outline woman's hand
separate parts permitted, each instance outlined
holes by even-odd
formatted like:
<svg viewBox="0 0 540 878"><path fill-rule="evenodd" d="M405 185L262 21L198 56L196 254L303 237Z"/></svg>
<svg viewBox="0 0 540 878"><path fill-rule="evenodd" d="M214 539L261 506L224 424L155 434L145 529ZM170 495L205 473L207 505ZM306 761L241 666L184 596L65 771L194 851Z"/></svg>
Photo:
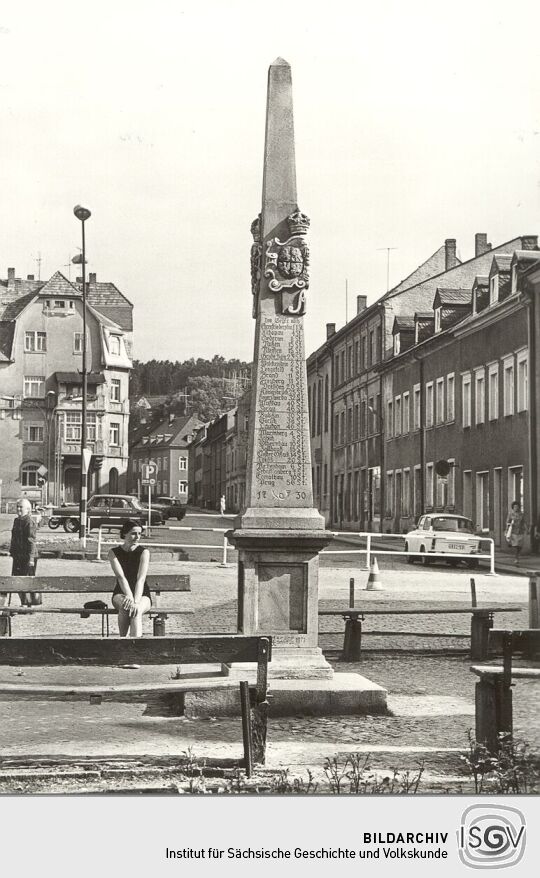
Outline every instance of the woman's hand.
<svg viewBox="0 0 540 878"><path fill-rule="evenodd" d="M136 606L133 597L129 596L125 596L123 602L122 606L125 611L129 613L130 616L134 616L136 611Z"/></svg>

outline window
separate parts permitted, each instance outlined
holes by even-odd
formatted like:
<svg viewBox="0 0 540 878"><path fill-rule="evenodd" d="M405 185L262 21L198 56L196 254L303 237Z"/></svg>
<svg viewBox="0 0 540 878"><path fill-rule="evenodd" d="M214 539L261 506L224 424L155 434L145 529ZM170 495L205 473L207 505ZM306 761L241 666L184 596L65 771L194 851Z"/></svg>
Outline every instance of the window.
<svg viewBox="0 0 540 878"><path fill-rule="evenodd" d="M374 364L376 356L375 343L375 334L372 329L369 333L369 361L370 365Z"/></svg>
<svg viewBox="0 0 540 878"><path fill-rule="evenodd" d="M360 431L360 434L363 438L367 433L367 404L364 398L361 403Z"/></svg>
<svg viewBox="0 0 540 878"><path fill-rule="evenodd" d="M323 397L322 380L319 380L318 384L317 393L317 435L321 435L322 429L322 409Z"/></svg>
<svg viewBox="0 0 540 878"><path fill-rule="evenodd" d="M387 472L386 489L386 517L392 517L394 512L393 480L393 471Z"/></svg>
<svg viewBox="0 0 540 878"><path fill-rule="evenodd" d="M477 425L484 423L485 419L485 370L484 368L475 371L475 421Z"/></svg>
<svg viewBox="0 0 540 878"><path fill-rule="evenodd" d="M455 459L448 459L448 463L450 464L450 470L447 479L447 504L450 508L455 506Z"/></svg>
<svg viewBox="0 0 540 878"><path fill-rule="evenodd" d="M463 514L470 519L472 516L472 471L463 471Z"/></svg>
<svg viewBox="0 0 540 878"><path fill-rule="evenodd" d="M178 483L178 493L181 494L187 494L188 483L184 480L180 480Z"/></svg>
<svg viewBox="0 0 540 878"><path fill-rule="evenodd" d="M21 481L22 487L29 488L39 487L39 473L38 475L39 464L26 464L22 467L21 474Z"/></svg>
<svg viewBox="0 0 540 878"><path fill-rule="evenodd" d="M80 442L81 436L81 430L82 416L80 412L66 412L64 418L64 437L66 441L76 442Z"/></svg>
<svg viewBox="0 0 540 878"><path fill-rule="evenodd" d="M466 428L471 426L471 376L469 372L462 375L462 426Z"/></svg>
<svg viewBox="0 0 540 878"><path fill-rule="evenodd" d="M352 408L348 408L347 413L347 442L351 443L352 439L352 427L353 413Z"/></svg>
<svg viewBox="0 0 540 878"><path fill-rule="evenodd" d="M421 425L421 389L419 383L413 387L413 430L419 430Z"/></svg>
<svg viewBox="0 0 540 878"><path fill-rule="evenodd" d="M361 338L361 360L363 369L365 369L367 365L367 338L365 334Z"/></svg>
<svg viewBox="0 0 540 878"><path fill-rule="evenodd" d="M325 377L324 406L324 433L328 432L328 428L329 424L328 422L329 414L329 379L327 374Z"/></svg>
<svg viewBox="0 0 540 878"><path fill-rule="evenodd" d="M402 516L407 518L410 514L410 470L406 468L403 472L403 482L402 505Z"/></svg>
<svg viewBox="0 0 540 878"><path fill-rule="evenodd" d="M187 470L187 458L183 457L179 457L179 461L178 462L180 471L184 471Z"/></svg>
<svg viewBox="0 0 540 878"><path fill-rule="evenodd" d="M24 398L43 398L45 395L45 378L40 376L24 376Z"/></svg>
<svg viewBox="0 0 540 878"><path fill-rule="evenodd" d="M82 353L83 343L83 332L74 332L73 339L73 353Z"/></svg>
<svg viewBox="0 0 540 878"><path fill-rule="evenodd" d="M444 378L438 378L436 384L436 423L440 424L444 423L445 418L444 395L444 385L445 383Z"/></svg>
<svg viewBox="0 0 540 878"><path fill-rule="evenodd" d="M121 400L120 394L121 388L121 381L118 379L112 379L111 382L110 394L110 398L111 402L120 402Z"/></svg>
<svg viewBox="0 0 540 878"><path fill-rule="evenodd" d="M528 355L527 351L523 351L517 354L517 411L520 412L528 410Z"/></svg>
<svg viewBox="0 0 540 878"><path fill-rule="evenodd" d="M112 446L120 446L120 424L116 422L111 422L110 426L109 439L109 444Z"/></svg>
<svg viewBox="0 0 540 878"><path fill-rule="evenodd" d="M325 497L327 495L328 483L328 466L325 462L323 469L323 491Z"/></svg>
<svg viewBox="0 0 540 878"><path fill-rule="evenodd" d="M442 307L440 306L434 310L434 332L438 334L441 330L441 319Z"/></svg>
<svg viewBox="0 0 540 878"><path fill-rule="evenodd" d="M509 416L514 414L514 359L512 355L511 357L504 358L503 363L504 384L503 388L504 396L504 415Z"/></svg>
<svg viewBox="0 0 540 878"><path fill-rule="evenodd" d="M334 386L335 386L339 385L340 381L339 380L339 355L336 354L334 358Z"/></svg>
<svg viewBox="0 0 540 878"><path fill-rule="evenodd" d="M109 335L109 351L111 355L120 356L120 336L116 335Z"/></svg>
<svg viewBox="0 0 540 878"><path fill-rule="evenodd" d="M355 352L354 357L354 363L355 375L359 374L360 368L360 345L358 339L355 343L354 348Z"/></svg>
<svg viewBox="0 0 540 878"><path fill-rule="evenodd" d="M396 333L394 336L393 352L395 356L399 355L400 351L400 333Z"/></svg>
<svg viewBox="0 0 540 878"><path fill-rule="evenodd" d="M414 503L413 513L416 515L422 512L422 473L420 465L414 466L413 481Z"/></svg>
<svg viewBox="0 0 540 878"><path fill-rule="evenodd" d="M432 507L434 502L434 467L433 463L428 463L426 467L426 505Z"/></svg>
<svg viewBox="0 0 540 878"><path fill-rule="evenodd" d="M409 392L403 393L402 402L402 433L405 435L409 433L410 427L410 396Z"/></svg>
<svg viewBox="0 0 540 878"><path fill-rule="evenodd" d="M489 365L488 370L488 416L490 421L498 419L499 411L499 366L497 362L496 364Z"/></svg>
<svg viewBox="0 0 540 878"><path fill-rule="evenodd" d="M345 351L343 350L340 355L340 375L341 383L342 383L346 380L345 365Z"/></svg>
<svg viewBox="0 0 540 878"><path fill-rule="evenodd" d="M53 308L58 309L65 309L66 305L66 304L65 300L54 300Z"/></svg>
<svg viewBox="0 0 540 878"><path fill-rule="evenodd" d="M401 435L402 423L401 398L401 396L396 396L394 404L394 435L397 436Z"/></svg>
<svg viewBox="0 0 540 878"><path fill-rule="evenodd" d="M26 439L27 442L43 442L44 436L44 429L42 425L34 425L30 424L25 427Z"/></svg>
<svg viewBox="0 0 540 878"><path fill-rule="evenodd" d="M165 480L163 482L163 493L166 495L168 492L168 482L169 481Z"/></svg>
<svg viewBox="0 0 540 878"><path fill-rule="evenodd" d="M341 444L345 444L345 411L340 412L340 440Z"/></svg>
<svg viewBox="0 0 540 878"><path fill-rule="evenodd" d="M455 421L455 375L452 373L447 375L446 384L446 394L447 398L446 407L447 405L446 415L447 421Z"/></svg>
<svg viewBox="0 0 540 878"><path fill-rule="evenodd" d="M354 441L358 441L359 437L359 405L355 403L354 410Z"/></svg>
<svg viewBox="0 0 540 878"><path fill-rule="evenodd" d="M436 474L436 508L441 508L445 506L446 479L441 477Z"/></svg>
<svg viewBox="0 0 540 878"><path fill-rule="evenodd" d="M490 305L491 305L497 302L499 297L499 278L497 274L490 279L489 289L490 301Z"/></svg>
<svg viewBox="0 0 540 878"><path fill-rule="evenodd" d="M165 456L163 458L163 471L166 472L168 471L168 458L169 457Z"/></svg>
<svg viewBox="0 0 540 878"><path fill-rule="evenodd" d="M350 379L353 375L353 347L349 345L347 353L348 367L348 372L347 377Z"/></svg>
<svg viewBox="0 0 540 878"><path fill-rule="evenodd" d="M25 331L25 352L44 352L47 350L46 341L46 333L38 331Z"/></svg>
<svg viewBox="0 0 540 878"><path fill-rule="evenodd" d="M393 403L391 399L387 404L387 420L388 434L388 438L393 438Z"/></svg>
<svg viewBox="0 0 540 878"><path fill-rule="evenodd" d="M427 428L432 427L434 422L434 393L433 382L426 383L426 407L425 424Z"/></svg>

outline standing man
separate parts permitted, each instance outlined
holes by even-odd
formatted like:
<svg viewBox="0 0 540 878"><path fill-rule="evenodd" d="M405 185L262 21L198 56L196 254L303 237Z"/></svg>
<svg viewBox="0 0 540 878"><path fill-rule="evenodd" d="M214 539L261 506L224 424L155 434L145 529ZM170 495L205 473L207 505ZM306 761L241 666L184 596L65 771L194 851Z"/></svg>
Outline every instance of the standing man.
<svg viewBox="0 0 540 878"><path fill-rule="evenodd" d="M37 555L36 538L37 526L31 515L31 504L27 498L22 498L17 501L17 516L13 524L11 537L10 554L13 560L12 567L12 576L34 576L37 564ZM40 593L19 592L22 607L36 605L41 603L41 597Z"/></svg>
<svg viewBox="0 0 540 878"><path fill-rule="evenodd" d="M225 495L222 495L220 499L220 513L222 516L225 515L226 507L226 500Z"/></svg>

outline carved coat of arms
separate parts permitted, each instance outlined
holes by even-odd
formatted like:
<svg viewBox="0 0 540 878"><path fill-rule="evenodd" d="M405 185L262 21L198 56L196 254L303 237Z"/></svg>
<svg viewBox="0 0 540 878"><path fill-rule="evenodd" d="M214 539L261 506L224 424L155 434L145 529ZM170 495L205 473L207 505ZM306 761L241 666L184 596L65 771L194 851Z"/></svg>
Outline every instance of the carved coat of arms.
<svg viewBox="0 0 540 878"><path fill-rule="evenodd" d="M305 313L305 293L309 284L309 248L305 238L310 222L308 217L298 210L287 218L290 235L286 240L282 241L277 237L271 238L265 242L265 253L264 276L269 279L268 287L273 293L281 293L281 313L286 314L301 316Z"/></svg>

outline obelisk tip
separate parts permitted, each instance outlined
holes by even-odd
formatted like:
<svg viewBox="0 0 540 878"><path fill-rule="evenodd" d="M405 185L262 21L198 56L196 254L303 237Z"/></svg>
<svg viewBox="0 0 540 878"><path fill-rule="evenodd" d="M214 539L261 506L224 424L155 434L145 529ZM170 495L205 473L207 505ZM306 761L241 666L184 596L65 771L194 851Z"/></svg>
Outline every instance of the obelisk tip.
<svg viewBox="0 0 540 878"><path fill-rule="evenodd" d="M269 66L274 67L290 67L290 65L287 61L280 57L279 57Z"/></svg>

